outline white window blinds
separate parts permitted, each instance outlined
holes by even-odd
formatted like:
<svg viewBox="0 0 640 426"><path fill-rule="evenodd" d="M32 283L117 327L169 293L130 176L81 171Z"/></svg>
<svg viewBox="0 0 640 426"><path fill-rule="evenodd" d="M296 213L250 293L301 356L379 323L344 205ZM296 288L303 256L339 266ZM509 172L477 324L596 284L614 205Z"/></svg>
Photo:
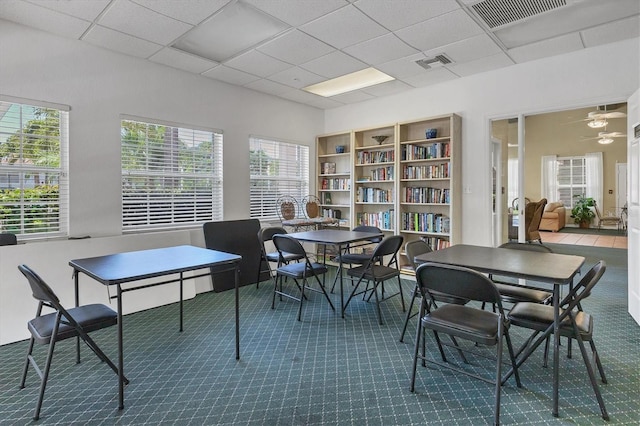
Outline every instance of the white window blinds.
<svg viewBox="0 0 640 426"><path fill-rule="evenodd" d="M123 230L157 229L180 226L191 226L209 221L223 220L222 152L222 133L209 130L192 129L176 125L146 122L130 119L121 120L122 178L122 209Z"/></svg>
<svg viewBox="0 0 640 426"><path fill-rule="evenodd" d="M299 201L309 194L309 146L264 139L256 137L250 137L250 218L272 219L277 218L276 209L276 200L283 195L291 195Z"/></svg>
<svg viewBox="0 0 640 426"><path fill-rule="evenodd" d="M67 175L68 123L68 107L45 105L32 105L11 101L0 100L0 231L13 233L25 239L68 235L68 179Z"/></svg>
<svg viewBox="0 0 640 426"><path fill-rule="evenodd" d="M569 209L573 208L575 195L585 195L586 191L586 172L585 157L559 157L557 160L557 176L559 200L563 202L565 206Z"/></svg>

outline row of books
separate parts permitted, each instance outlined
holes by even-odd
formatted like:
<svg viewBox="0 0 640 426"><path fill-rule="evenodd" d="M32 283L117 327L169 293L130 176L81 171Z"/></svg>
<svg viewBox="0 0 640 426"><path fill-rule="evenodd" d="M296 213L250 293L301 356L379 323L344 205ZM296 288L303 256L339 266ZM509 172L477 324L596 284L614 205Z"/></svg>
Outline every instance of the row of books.
<svg viewBox="0 0 640 426"><path fill-rule="evenodd" d="M401 225L403 230L420 232L441 233L449 234L450 230L450 218L446 215L435 213L404 212L401 216Z"/></svg>
<svg viewBox="0 0 640 426"><path fill-rule="evenodd" d="M357 225L362 225L375 226L381 229L393 229L395 221L395 212L393 209L389 209L389 210L371 213L365 212L358 212L356 215L356 221Z"/></svg>
<svg viewBox="0 0 640 426"><path fill-rule="evenodd" d="M323 208L322 211L322 216L325 217L331 218L340 219L342 218L342 214L341 210L329 208Z"/></svg>
<svg viewBox="0 0 640 426"><path fill-rule="evenodd" d="M383 151L358 151L357 156L357 164L362 165L382 163L394 162L395 158L394 150L385 150Z"/></svg>
<svg viewBox="0 0 640 426"><path fill-rule="evenodd" d="M351 186L351 179L347 178L332 178L334 179L323 178L321 185L323 190L350 190Z"/></svg>
<svg viewBox="0 0 640 426"><path fill-rule="evenodd" d="M403 179L422 179L445 178L449 178L449 169L450 163L446 163L436 164L431 165L415 166L403 165Z"/></svg>
<svg viewBox="0 0 640 426"><path fill-rule="evenodd" d="M441 203L446 204L450 203L450 189L446 188L445 189L426 187L407 187L405 190L405 202L410 203Z"/></svg>
<svg viewBox="0 0 640 426"><path fill-rule="evenodd" d="M394 198L393 190L384 189L368 187L358 187L356 195L356 202L363 202L380 203L393 202Z"/></svg>
<svg viewBox="0 0 640 426"><path fill-rule="evenodd" d="M371 180L385 180L383 181L389 180L393 180L394 176L394 166L389 166L385 167L378 168L371 170L370 174Z"/></svg>
<svg viewBox="0 0 640 426"><path fill-rule="evenodd" d="M429 145L418 145L408 144L403 146L402 153L402 160L421 160L435 158L446 158L450 157L450 143L434 143Z"/></svg>
<svg viewBox="0 0 640 426"><path fill-rule="evenodd" d="M450 247L450 241L447 239L439 237L429 236L424 236L420 238L420 239L427 243L431 248L433 250L438 250Z"/></svg>

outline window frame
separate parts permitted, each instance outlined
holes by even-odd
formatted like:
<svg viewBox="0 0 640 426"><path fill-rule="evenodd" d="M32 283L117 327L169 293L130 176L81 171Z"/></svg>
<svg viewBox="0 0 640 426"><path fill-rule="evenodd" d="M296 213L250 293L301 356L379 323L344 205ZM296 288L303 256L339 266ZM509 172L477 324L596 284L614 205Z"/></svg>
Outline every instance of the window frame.
<svg viewBox="0 0 640 426"><path fill-rule="evenodd" d="M12 188L20 191L18 229L0 224L0 231L15 233L21 241L30 240L69 237L69 136L70 106L66 105L43 101L0 95L0 102L10 104L3 115L16 104L20 107L19 126L15 133L3 132L8 138L14 135L20 135L21 140L18 157L20 158L19 165L6 163L0 160L0 174L18 175L18 188ZM23 107L53 110L58 111L58 135L53 138L58 140L58 166L42 165L27 162L23 160L23 154L25 150L24 136L30 133L22 133L26 125L35 118L24 121L23 112ZM57 199L53 200L47 194L34 201L28 201L24 193L32 184L34 189L37 182L35 176L41 177L46 176L45 181L49 181L52 175L57 183ZM56 207L58 212L51 214L51 207L46 208L50 213L45 213L42 220L51 225L43 225L55 229L51 231L43 230L33 232L34 229L27 224L27 210L35 204L46 205ZM45 135L38 138L51 139L52 135ZM32 175L33 182L28 184L29 176ZM53 222L49 221L52 218L57 218ZM10 177L6 183L10 185ZM10 205L15 203L9 202L5 205ZM32 232L28 232L30 227Z"/></svg>
<svg viewBox="0 0 640 426"><path fill-rule="evenodd" d="M276 202L279 197L285 195L291 195L300 202L309 194L311 178L310 173L310 160L311 150L310 146L299 142L284 140L277 138L249 135L249 186L249 199L250 205L249 214L250 218L268 221L279 220L276 210ZM298 175L286 175L254 174L253 159L253 154L258 148L278 151L295 149L295 158L287 160L285 171L298 173ZM257 191L258 183L262 183L271 188L267 191ZM278 161L284 161L279 157L274 158Z"/></svg>
<svg viewBox="0 0 640 426"><path fill-rule="evenodd" d="M563 201L566 207L570 210L573 208L576 195L583 195L587 193L586 156L569 156L567 157L557 157L556 162L557 166L557 182L559 201ZM564 161L570 161L571 165L569 166L571 173L569 177L571 182L568 184L561 184L560 179L561 175L560 171L561 167L566 167L566 166L559 164ZM582 161L582 184L574 184L575 176L573 172L576 166L572 163L576 161ZM570 191L571 197L566 201L561 195L562 190L568 190Z"/></svg>
<svg viewBox="0 0 640 426"><path fill-rule="evenodd" d="M184 228L194 228L207 222L223 220L224 209L223 184L223 132L218 129L128 115L120 115L121 142L121 224L123 233L129 233ZM181 142L180 133L192 133L194 142L211 142L211 169L203 173L194 170L206 163L198 163L195 159L186 165L194 168L189 172L174 171L181 165L182 154L187 152L180 143L176 152L171 151L175 144L170 144L169 153L166 149L166 128L170 128L171 142L175 134L175 142ZM140 169L125 169L125 123L135 123L146 126L145 152L139 157L145 163L145 167ZM150 127L165 127L163 139L155 139L156 142L162 141L162 150L148 144L150 140L148 131ZM190 192L172 192L165 189L161 191L153 190L152 186L164 188L165 181L173 182L182 188L188 183L193 186ZM210 181L210 191L202 192L198 184ZM158 157L162 156L163 162L154 164L151 160L154 154ZM197 140L197 135L210 134L211 140ZM137 187L136 192L131 190L135 185L137 178L138 182L146 180L145 184ZM163 204L171 206L164 209L156 207ZM192 216L193 220L186 220L186 216ZM152 183L160 180L162 184Z"/></svg>

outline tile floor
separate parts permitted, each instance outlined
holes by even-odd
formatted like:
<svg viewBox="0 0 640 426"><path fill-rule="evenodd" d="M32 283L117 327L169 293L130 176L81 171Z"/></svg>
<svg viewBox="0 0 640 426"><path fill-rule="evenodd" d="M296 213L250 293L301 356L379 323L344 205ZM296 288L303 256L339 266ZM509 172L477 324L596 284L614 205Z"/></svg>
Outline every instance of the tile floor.
<svg viewBox="0 0 640 426"><path fill-rule="evenodd" d="M543 243L550 243L567 244L591 246L597 247L614 248L627 249L627 236L621 233L619 236L608 235L586 234L569 233L555 232L541 231L541 235Z"/></svg>

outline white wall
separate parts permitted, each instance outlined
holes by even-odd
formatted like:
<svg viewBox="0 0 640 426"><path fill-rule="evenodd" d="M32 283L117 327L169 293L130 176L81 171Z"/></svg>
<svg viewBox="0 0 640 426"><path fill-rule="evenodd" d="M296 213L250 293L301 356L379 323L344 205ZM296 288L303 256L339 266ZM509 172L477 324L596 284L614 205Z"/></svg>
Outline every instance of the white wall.
<svg viewBox="0 0 640 426"><path fill-rule="evenodd" d="M322 133L324 116L322 110L223 83L138 59L118 54L77 41L60 38L0 19L0 95L51 102L70 106L70 235L75 236L91 236L91 240L33 242L0 250L0 344L27 338L26 320L34 315L36 306L25 281L16 268L19 263L29 264L64 297L62 302L73 304L71 272L68 261L75 258L178 244L205 245L201 229L153 234L121 235L120 144L120 115L124 114L222 130L224 134L224 219L248 219L249 205L249 157L248 136L252 134L308 144L315 157L315 135ZM176 301L177 293L169 287L137 296L132 292L125 298L135 301L124 308L129 312ZM190 295L211 289L210 280L200 280L190 284ZM96 300L107 302L104 289L97 288ZM92 301L92 293L83 293L88 297L83 302Z"/></svg>
<svg viewBox="0 0 640 426"><path fill-rule="evenodd" d="M462 243L490 245L492 229L490 166L491 162L489 124L491 118L516 117L519 113L528 114L591 105L613 101L625 101L640 85L639 39L633 39L617 43L518 65L407 92L383 99L374 100L325 111L325 133L369 127L449 113L459 114L462 118L462 141L463 187L468 187L472 193L463 194Z"/></svg>

